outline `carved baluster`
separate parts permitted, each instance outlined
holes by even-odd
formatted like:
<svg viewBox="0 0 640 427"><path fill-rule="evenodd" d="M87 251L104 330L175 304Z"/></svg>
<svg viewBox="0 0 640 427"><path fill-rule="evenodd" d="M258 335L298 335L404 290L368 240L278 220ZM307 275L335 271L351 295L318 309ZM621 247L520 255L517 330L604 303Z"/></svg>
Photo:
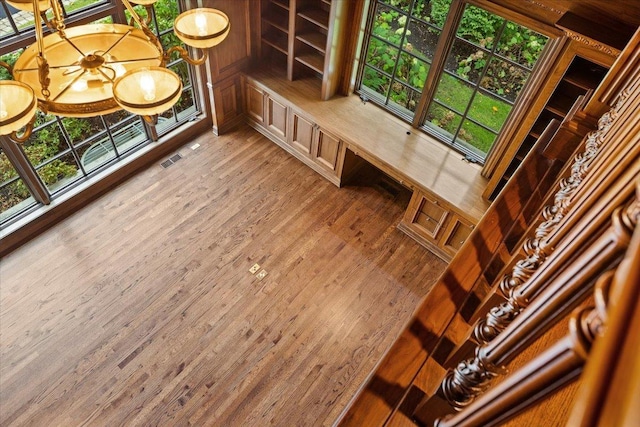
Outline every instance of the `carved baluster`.
<svg viewBox="0 0 640 427"><path fill-rule="evenodd" d="M511 295L516 303L516 309L509 306L511 299L496 312L498 320L505 320L502 332L489 342L475 349L475 357L461 362L455 369L448 371L433 399L445 398L453 409L461 409L471 403L483 391L487 388L492 379L504 372L501 367L508 363L521 351L553 325L557 319L564 315L579 303L590 289L599 273L616 262L629 244L630 236L640 217L640 194L624 208L618 208L612 217L612 224L604 233L585 249L579 259L568 266L549 283L543 293L530 304L523 314L514 319L509 317L513 311L518 309L522 295ZM428 399L416 412L416 416L423 421L430 416Z"/></svg>

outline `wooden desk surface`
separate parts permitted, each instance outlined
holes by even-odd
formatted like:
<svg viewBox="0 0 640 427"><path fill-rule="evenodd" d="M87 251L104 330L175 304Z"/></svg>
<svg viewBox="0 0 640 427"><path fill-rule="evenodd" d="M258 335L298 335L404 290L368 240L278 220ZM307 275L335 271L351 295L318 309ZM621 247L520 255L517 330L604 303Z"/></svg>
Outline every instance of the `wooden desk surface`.
<svg viewBox="0 0 640 427"><path fill-rule="evenodd" d="M372 103L363 103L357 95L335 97L327 101L320 101L320 79L310 78L289 81L266 71L253 70L246 75L298 108L300 113L346 142L349 149L411 188L417 188L431 193L451 206L462 216L476 224L490 204L482 198L482 193L488 181L480 174L481 166L463 161L463 155L451 149Z"/></svg>

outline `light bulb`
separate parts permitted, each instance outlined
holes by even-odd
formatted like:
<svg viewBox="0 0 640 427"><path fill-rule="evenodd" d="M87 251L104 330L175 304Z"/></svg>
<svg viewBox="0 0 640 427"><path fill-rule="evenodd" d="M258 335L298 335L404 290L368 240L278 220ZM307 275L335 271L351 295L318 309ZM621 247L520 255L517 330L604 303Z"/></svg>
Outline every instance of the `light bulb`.
<svg viewBox="0 0 640 427"><path fill-rule="evenodd" d="M8 115L7 107L6 106L2 99L0 99L0 119L5 119Z"/></svg>
<svg viewBox="0 0 640 427"><path fill-rule="evenodd" d="M195 18L195 24L198 31L198 35L201 36L205 36L208 34L207 31L207 21L206 17L203 13L199 12L198 11L195 15L194 20Z"/></svg>
<svg viewBox="0 0 640 427"><path fill-rule="evenodd" d="M155 82L152 76L148 73L143 73L140 77L140 82L139 80L140 87L143 93L144 99L147 101L151 101L155 99L156 95L156 87Z"/></svg>
<svg viewBox="0 0 640 427"><path fill-rule="evenodd" d="M81 92L82 91L87 90L88 86L87 80L83 79L79 79L72 84L71 89L77 92Z"/></svg>

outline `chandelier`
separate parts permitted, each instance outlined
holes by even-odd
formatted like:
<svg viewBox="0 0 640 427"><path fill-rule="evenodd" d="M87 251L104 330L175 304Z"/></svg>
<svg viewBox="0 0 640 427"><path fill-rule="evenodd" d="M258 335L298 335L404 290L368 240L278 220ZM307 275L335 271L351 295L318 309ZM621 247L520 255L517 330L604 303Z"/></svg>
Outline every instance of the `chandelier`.
<svg viewBox="0 0 640 427"><path fill-rule="evenodd" d="M228 17L219 10L204 8L191 9L180 14L174 21L174 33L185 45L203 50L202 56L194 60L182 46L174 46L165 51L157 37L149 28L154 0L131 0L136 4L142 5L148 10L146 19L141 18L128 0L120 0L131 15L129 24L87 24L66 28L59 0L5 0L19 10L34 12L36 42L22 53L13 66L0 62L12 74L13 80L0 80L0 135L10 135L13 140L24 143L30 135L35 121L36 109L62 117L89 117L113 112L122 109L141 116L149 123L156 123L158 115L176 104L182 92L182 81L177 74L166 67L171 54L176 52L189 64L200 65L207 59L207 49L220 43L228 35L230 27ZM45 36L40 17L51 32ZM50 20L45 13L50 7L53 16Z"/></svg>

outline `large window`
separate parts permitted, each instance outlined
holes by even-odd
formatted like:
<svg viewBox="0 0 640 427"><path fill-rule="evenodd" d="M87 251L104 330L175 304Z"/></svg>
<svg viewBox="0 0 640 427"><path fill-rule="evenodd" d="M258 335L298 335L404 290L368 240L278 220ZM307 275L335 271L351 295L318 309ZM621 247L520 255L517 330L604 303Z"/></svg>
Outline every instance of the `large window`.
<svg viewBox="0 0 640 427"><path fill-rule="evenodd" d="M473 5L458 3L464 9L457 19L447 16L454 12L451 0L375 0L371 7L369 32L365 40L365 60L359 78L359 93L365 96L436 137L444 143L462 152L474 161L483 162L501 130L542 51L549 38ZM448 18L450 30L444 29Z"/></svg>
<svg viewBox="0 0 640 427"><path fill-rule="evenodd" d="M62 118L38 112L34 133L17 151L17 156L23 156L25 160L21 167L31 168L43 185L49 199L53 199L67 190L86 181L88 177L113 165L129 154L148 144L154 136L141 118L124 111L90 118ZM29 189L33 186L33 176L21 177L4 153L0 158L0 171L2 186L0 193L0 224L6 224L39 205L31 196ZM0 7L0 39L2 43L0 50L0 60L13 65L24 48L33 42L34 22L32 13L18 11L2 1ZM199 112L193 81L192 67L176 55L168 65L183 80L183 95L174 106L159 117L156 129L157 135L161 136L185 122ZM118 22L118 16L127 17L120 5L108 0L68 0L61 3L64 9L65 23L70 27L75 20L98 22ZM179 14L178 0L160 0L155 3L149 26L155 33L165 49L180 43L172 30L174 18ZM12 78L5 69L0 67L0 79ZM141 16L146 16L146 8L139 6L134 6Z"/></svg>

